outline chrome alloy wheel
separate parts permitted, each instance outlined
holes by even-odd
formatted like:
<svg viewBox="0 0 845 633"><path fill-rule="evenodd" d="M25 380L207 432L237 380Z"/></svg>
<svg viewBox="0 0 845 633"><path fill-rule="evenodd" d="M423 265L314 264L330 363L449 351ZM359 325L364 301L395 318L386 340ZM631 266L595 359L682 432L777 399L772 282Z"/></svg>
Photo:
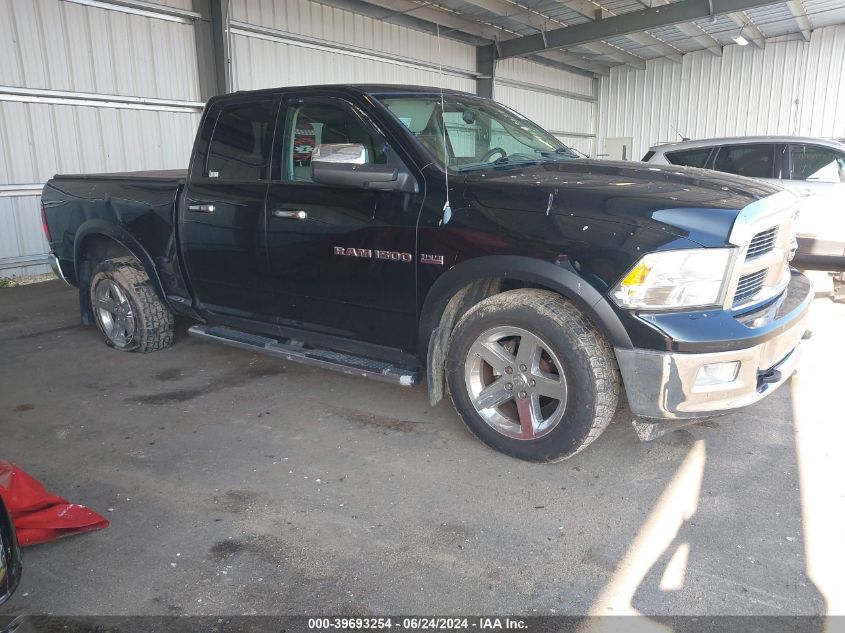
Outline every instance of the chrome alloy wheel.
<svg viewBox="0 0 845 633"><path fill-rule="evenodd" d="M548 344L522 327L500 326L486 331L480 335L470 348L465 365L465 384L474 407L487 424L499 433L513 439L528 440L536 439L550 433L562 420L566 407L568 390L563 366Z"/></svg>
<svg viewBox="0 0 845 633"><path fill-rule="evenodd" d="M116 347L125 347L132 342L136 332L136 325L131 305L125 293L118 284L109 279L102 279L95 288L96 314L104 333Z"/></svg>

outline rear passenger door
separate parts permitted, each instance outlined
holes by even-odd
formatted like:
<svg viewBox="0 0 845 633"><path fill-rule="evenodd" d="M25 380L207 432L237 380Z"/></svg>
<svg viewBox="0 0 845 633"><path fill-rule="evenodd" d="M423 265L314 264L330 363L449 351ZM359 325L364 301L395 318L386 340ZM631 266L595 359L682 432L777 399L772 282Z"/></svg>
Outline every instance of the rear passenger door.
<svg viewBox="0 0 845 633"><path fill-rule="evenodd" d="M788 159L783 181L784 186L802 197L801 207L797 227L801 254L840 257L845 255L845 152L831 148L809 144L791 144L788 149Z"/></svg>
<svg viewBox="0 0 845 633"><path fill-rule="evenodd" d="M747 143L721 146L712 160L712 169L741 176L765 180L780 185L780 157L777 151L779 145L772 143Z"/></svg>
<svg viewBox="0 0 845 633"><path fill-rule="evenodd" d="M180 237L183 256L196 299L204 311L251 320L273 322L274 294L268 271L265 226L265 204L279 98L272 96L260 99L252 95L247 98L229 98L209 108L199 134L181 210Z"/></svg>

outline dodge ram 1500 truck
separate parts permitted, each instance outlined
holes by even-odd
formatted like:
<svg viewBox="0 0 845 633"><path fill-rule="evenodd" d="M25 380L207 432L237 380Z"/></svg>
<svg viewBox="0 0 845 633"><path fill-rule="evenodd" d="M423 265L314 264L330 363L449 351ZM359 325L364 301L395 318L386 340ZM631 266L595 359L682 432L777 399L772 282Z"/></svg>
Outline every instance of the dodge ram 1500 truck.
<svg viewBox="0 0 845 633"><path fill-rule="evenodd" d="M96 324L107 344L122 351L152 352L173 343L174 315L194 319L191 334L238 347L404 385L415 385L425 371L432 405L448 393L468 428L489 446L524 460L553 461L571 456L595 440L611 421L624 387L636 431L645 440L691 418L707 417L754 403L784 383L794 372L813 289L805 277L790 268L797 198L768 184L696 169L582 159L537 125L495 102L464 93L421 87L361 85L283 88L230 94L211 99L203 113L188 170L54 177L43 191L44 224L57 273L78 288L83 322Z"/></svg>

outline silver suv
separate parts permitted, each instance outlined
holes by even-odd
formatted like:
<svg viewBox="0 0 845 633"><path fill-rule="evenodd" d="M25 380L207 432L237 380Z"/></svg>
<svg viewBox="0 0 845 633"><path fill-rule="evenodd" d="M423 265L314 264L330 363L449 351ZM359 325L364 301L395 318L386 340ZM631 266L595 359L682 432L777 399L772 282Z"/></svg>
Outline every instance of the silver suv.
<svg viewBox="0 0 845 633"><path fill-rule="evenodd" d="M642 159L646 162L668 165L679 165L716 170L776 183L802 196L801 209L797 226L798 252L795 262L800 267L811 269L845 271L845 143L836 140L802 137L778 136L756 136L752 137L718 138L654 145Z"/></svg>

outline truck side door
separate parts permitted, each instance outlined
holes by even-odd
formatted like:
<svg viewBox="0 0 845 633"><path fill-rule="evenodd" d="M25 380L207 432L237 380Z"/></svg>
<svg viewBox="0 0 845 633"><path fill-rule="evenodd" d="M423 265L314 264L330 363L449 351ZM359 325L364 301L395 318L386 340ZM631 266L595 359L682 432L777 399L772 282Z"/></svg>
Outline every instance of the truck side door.
<svg viewBox="0 0 845 633"><path fill-rule="evenodd" d="M321 184L312 179L311 154L318 145L350 143L365 145L368 163L382 163L393 149L371 119L359 108L344 99L291 93L285 97L279 116L274 155L274 176L268 189L266 217L270 273L277 293L276 311L282 324L326 334L407 350L416 343L416 224L422 199L421 193L368 189Z"/></svg>
<svg viewBox="0 0 845 633"><path fill-rule="evenodd" d="M252 96L242 99L227 99L209 108L199 134L182 206L179 227L182 252L195 297L204 312L260 321L273 321L274 296L268 273L265 233L265 206L279 97L256 98Z"/></svg>

